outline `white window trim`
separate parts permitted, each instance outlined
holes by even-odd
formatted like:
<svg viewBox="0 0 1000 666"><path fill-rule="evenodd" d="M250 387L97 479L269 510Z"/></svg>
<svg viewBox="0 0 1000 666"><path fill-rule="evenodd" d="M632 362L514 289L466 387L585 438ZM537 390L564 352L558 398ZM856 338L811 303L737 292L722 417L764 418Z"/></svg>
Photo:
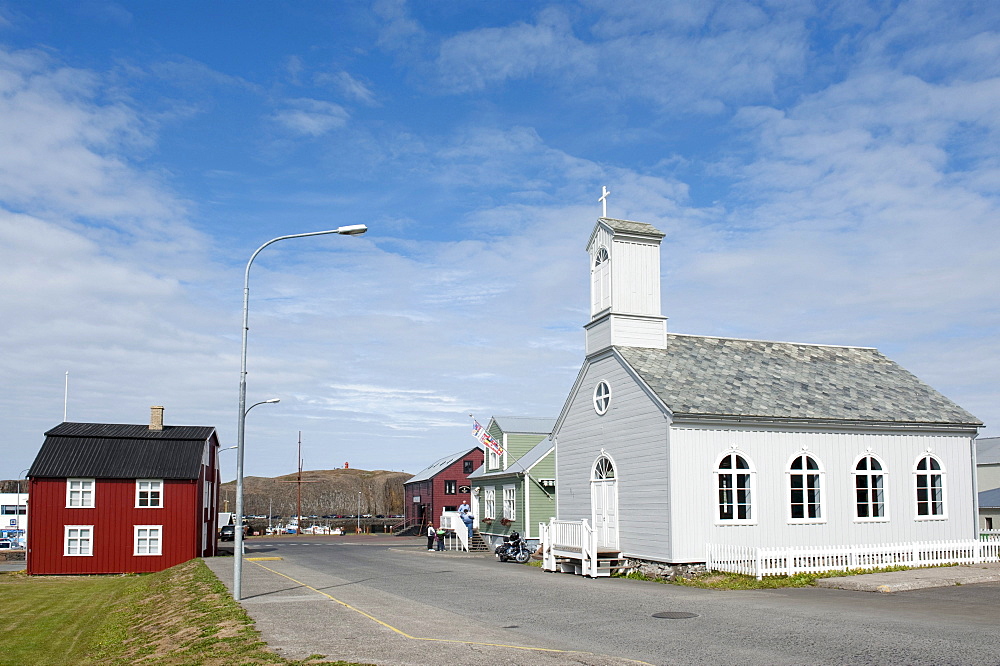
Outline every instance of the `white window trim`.
<svg viewBox="0 0 1000 666"><path fill-rule="evenodd" d="M495 487L483 487L484 502L483 513L483 518L496 519L496 491Z"/></svg>
<svg viewBox="0 0 1000 666"><path fill-rule="evenodd" d="M714 486L712 490L715 521L716 526L758 525L756 499L757 501L756 470L753 461L745 452L737 449L731 449L718 457L715 463L713 476ZM749 474L749 508L750 518L746 519L735 518L729 519L720 518L719 511L720 502L718 494L720 489L719 484L719 476L723 474L729 474L734 476L740 473ZM742 457L750 467L742 472L735 468L730 470L720 469L720 465L723 460L732 455L736 455ZM735 484L732 488L734 495L734 516L736 515L735 508L736 504L735 499L736 487Z"/></svg>
<svg viewBox="0 0 1000 666"><path fill-rule="evenodd" d="M827 492L824 466L821 460L811 451L802 450L795 453L787 462L785 468L786 481L785 486L786 492L785 501L787 520L789 524L801 525L806 524L823 524L827 522L827 515L826 498ZM791 479L793 475L805 475L814 474L818 476L819 502L819 518L813 518L806 517L800 518L793 518L792 513L791 490L792 492ZM792 470L791 466L794 460L802 456L807 456L816 462L818 470ZM803 506L808 506L807 495L803 499ZM807 493L807 489L803 486L803 492Z"/></svg>
<svg viewBox="0 0 1000 666"><path fill-rule="evenodd" d="M516 521L517 499L516 486L512 485L503 485L503 519L511 521Z"/></svg>
<svg viewBox="0 0 1000 666"><path fill-rule="evenodd" d="M164 484L162 479L136 479L135 508L148 509L159 509L164 507ZM158 504L145 506L140 506L141 483L155 484L159 484L154 491L158 493ZM152 486L148 492L153 492Z"/></svg>
<svg viewBox="0 0 1000 666"><path fill-rule="evenodd" d="M595 386L592 397L593 405L594 409L597 414L602 416L606 414L610 408L612 396L612 392L610 384L605 380L599 380ZM598 394L602 386L606 388L606 394L600 397Z"/></svg>
<svg viewBox="0 0 1000 666"><path fill-rule="evenodd" d="M162 556L163 550L162 546L163 538L163 532L162 525L134 525L133 551L133 555L142 557L153 556ZM156 552L149 552L143 553L139 552L140 530L156 530ZM146 539L151 538L147 535Z"/></svg>
<svg viewBox="0 0 1000 666"><path fill-rule="evenodd" d="M877 455L871 452L857 456L851 467L851 496L853 503L853 523L883 523L890 522L889 513L888 490L888 480L889 476L885 462ZM857 510L857 476L864 475L871 477L873 473L870 469L865 472L858 472L857 467L858 463L868 456L879 463L882 469L877 472L882 478L882 499L883 517L859 517Z"/></svg>
<svg viewBox="0 0 1000 666"><path fill-rule="evenodd" d="M63 555L69 557L92 557L94 553L94 525L64 525L64 548ZM76 553L71 553L69 548L70 538L69 532L74 529L79 530L87 530L87 535L86 540L89 552L85 553L80 552ZM77 540L83 540L83 537L76 537Z"/></svg>
<svg viewBox="0 0 1000 666"><path fill-rule="evenodd" d="M67 478L66 483L66 508L95 508L95 503L96 484L94 478ZM72 485L79 482L82 486L76 491L81 493L81 500L84 496L89 497L89 503L81 504L75 506L71 504L71 497L73 490Z"/></svg>
<svg viewBox="0 0 1000 666"><path fill-rule="evenodd" d="M948 520L947 481L947 477L945 465L939 457L928 451L921 454L913 464L911 490L913 500L914 520L922 522L925 521L935 521ZM937 515L919 515L919 509L917 489L917 475L930 475L938 474L941 478L941 495L942 513ZM925 458L930 458L936 460L940 468L939 470L917 470L920 461Z"/></svg>

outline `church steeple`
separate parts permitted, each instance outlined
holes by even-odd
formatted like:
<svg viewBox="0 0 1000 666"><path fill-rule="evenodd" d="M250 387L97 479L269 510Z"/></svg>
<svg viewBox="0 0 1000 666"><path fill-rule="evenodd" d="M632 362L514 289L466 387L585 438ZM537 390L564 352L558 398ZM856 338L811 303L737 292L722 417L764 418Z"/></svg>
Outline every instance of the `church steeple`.
<svg viewBox="0 0 1000 666"><path fill-rule="evenodd" d="M657 348L666 348L666 318L661 315L659 245L665 234L649 224L601 217L597 222L588 244L591 272L591 320L586 326L588 356L614 345Z"/></svg>

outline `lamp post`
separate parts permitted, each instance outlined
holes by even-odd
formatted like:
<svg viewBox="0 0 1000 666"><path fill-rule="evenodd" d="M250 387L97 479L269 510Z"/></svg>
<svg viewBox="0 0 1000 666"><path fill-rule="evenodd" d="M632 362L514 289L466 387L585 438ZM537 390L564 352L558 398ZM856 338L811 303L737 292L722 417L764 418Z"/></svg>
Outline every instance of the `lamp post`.
<svg viewBox="0 0 1000 666"><path fill-rule="evenodd" d="M358 495L357 521L357 533L360 534L361 532L360 524L361 514L360 515L361 507L361 498L362 494L359 490Z"/></svg>
<svg viewBox="0 0 1000 666"><path fill-rule="evenodd" d="M241 601L242 561L243 477L245 445L245 426L246 416L249 411L246 407L246 376L249 286L250 269L257 255L266 247L281 240L331 234L350 235L359 235L368 231L365 224L343 226L330 230L282 236L269 240L258 248L251 256L246 266L243 295L243 309L241 353L241 373L240 378L237 444L236 517L240 529L235 530L234 547L234 567L233 596L236 601Z"/></svg>

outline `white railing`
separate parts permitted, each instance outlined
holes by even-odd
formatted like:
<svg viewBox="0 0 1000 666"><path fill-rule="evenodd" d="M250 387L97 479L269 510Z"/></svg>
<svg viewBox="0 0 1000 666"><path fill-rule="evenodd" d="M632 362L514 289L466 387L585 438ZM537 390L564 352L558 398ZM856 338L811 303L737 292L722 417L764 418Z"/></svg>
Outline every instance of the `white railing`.
<svg viewBox="0 0 1000 666"><path fill-rule="evenodd" d="M559 571L558 558L569 558L580 561L582 576L596 576L598 568L598 551L595 532L586 519L578 521L561 521L553 518L547 523L539 523L539 536L542 547L543 569L547 571Z"/></svg>
<svg viewBox="0 0 1000 666"><path fill-rule="evenodd" d="M452 512L442 511L440 525L453 531L455 538L447 538L451 536L449 533L445 540L445 547L449 550L460 550L469 551L469 546L468 529L458 512Z"/></svg>
<svg viewBox="0 0 1000 666"><path fill-rule="evenodd" d="M792 575L796 573L818 573L831 570L872 569L894 566L928 566L944 564L972 564L985 562L1000 561L1000 537L992 537L987 540L945 541L802 548L766 548L713 544L707 546L706 569L757 576Z"/></svg>

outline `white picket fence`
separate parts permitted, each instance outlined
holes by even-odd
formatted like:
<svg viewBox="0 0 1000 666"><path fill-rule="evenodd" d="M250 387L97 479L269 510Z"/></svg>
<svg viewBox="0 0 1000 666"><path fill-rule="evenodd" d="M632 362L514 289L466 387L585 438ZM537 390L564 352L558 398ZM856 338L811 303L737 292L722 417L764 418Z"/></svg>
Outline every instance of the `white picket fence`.
<svg viewBox="0 0 1000 666"><path fill-rule="evenodd" d="M1000 561L1000 537L991 536L981 540L916 542L910 543L800 548L763 548L708 543L706 569L751 575L760 579L764 576L791 575L802 572L813 573L835 570L883 568L893 566L925 566L947 564L971 564Z"/></svg>

